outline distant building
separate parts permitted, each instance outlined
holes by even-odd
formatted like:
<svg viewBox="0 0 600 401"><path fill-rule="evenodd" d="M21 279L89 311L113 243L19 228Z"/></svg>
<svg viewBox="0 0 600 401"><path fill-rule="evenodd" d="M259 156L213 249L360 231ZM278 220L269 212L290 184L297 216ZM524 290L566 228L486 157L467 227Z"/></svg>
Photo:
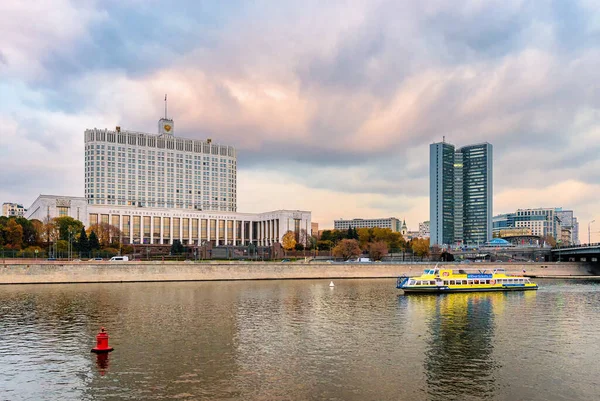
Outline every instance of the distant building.
<svg viewBox="0 0 600 401"><path fill-rule="evenodd" d="M338 220L334 220L334 229L339 230L346 230L351 227L354 228L372 228L376 227L383 228L388 228L395 232L399 232L402 230L402 226L400 220L394 217L389 218L367 219L357 218L349 220L340 219Z"/></svg>
<svg viewBox="0 0 600 401"><path fill-rule="evenodd" d="M419 232L417 231L407 231L404 235L403 233L403 238L407 241L409 241L413 239L420 238L419 236Z"/></svg>
<svg viewBox="0 0 600 401"><path fill-rule="evenodd" d="M319 224L315 222L311 222L311 236L313 236L317 238L318 240L319 236Z"/></svg>
<svg viewBox="0 0 600 401"><path fill-rule="evenodd" d="M492 237L493 161L493 146L488 143L470 145L455 149L454 145L444 142L430 144L430 245L445 245L458 244L473 245L487 243Z"/></svg>
<svg viewBox="0 0 600 401"><path fill-rule="evenodd" d="M419 227L418 236L420 238L429 238L430 236L430 222L428 221L424 221L426 222L419 223Z"/></svg>
<svg viewBox="0 0 600 401"><path fill-rule="evenodd" d="M580 245L579 234L579 224L577 218L572 210L562 210L562 208L556 208L556 214L560 222L560 226L564 229L568 230L570 234L568 238L569 241L567 242L563 240L564 243L569 244Z"/></svg>
<svg viewBox="0 0 600 401"><path fill-rule="evenodd" d="M23 206L23 205L15 203L3 203L2 208L2 215L8 217L23 217L26 211L26 210Z"/></svg>
<svg viewBox="0 0 600 401"><path fill-rule="evenodd" d="M518 236L526 236L533 235L531 230L530 228L520 227L519 228L515 227L507 227L509 228L505 228L495 231L494 232L494 238L502 238Z"/></svg>
<svg viewBox="0 0 600 401"><path fill-rule="evenodd" d="M573 211L560 208L533 208L531 209L520 209L513 213L502 214L494 216L493 221L493 231L494 237L502 237L521 235L531 235L540 237L551 236L558 241L561 241L566 244L579 244L577 218L573 216Z"/></svg>

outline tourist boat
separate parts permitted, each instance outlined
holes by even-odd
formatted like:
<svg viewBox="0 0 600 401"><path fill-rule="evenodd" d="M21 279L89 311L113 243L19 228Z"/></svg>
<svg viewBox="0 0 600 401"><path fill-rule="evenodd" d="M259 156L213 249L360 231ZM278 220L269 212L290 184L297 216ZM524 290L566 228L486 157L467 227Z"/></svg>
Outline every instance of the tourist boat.
<svg viewBox="0 0 600 401"><path fill-rule="evenodd" d="M530 281L530 279L521 275L507 273L505 269L499 268L492 271L481 269L440 268L436 265L434 269L426 269L421 276L410 277L404 276L398 277L396 287L403 290L406 293L443 293L464 292L487 291L513 291L538 290L538 285Z"/></svg>

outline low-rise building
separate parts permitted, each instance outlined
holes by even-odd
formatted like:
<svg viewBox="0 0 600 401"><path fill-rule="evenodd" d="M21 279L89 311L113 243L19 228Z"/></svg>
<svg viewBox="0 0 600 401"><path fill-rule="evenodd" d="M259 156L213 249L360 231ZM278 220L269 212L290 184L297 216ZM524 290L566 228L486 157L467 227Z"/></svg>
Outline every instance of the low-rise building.
<svg viewBox="0 0 600 401"><path fill-rule="evenodd" d="M295 232L298 239L302 231L309 232L311 215L309 211L289 210L279 210L262 213L247 213L216 211L203 211L129 206L121 205L89 205L84 197L71 197L48 195L40 195L33 203L26 215L27 219L37 219L41 221L63 216L69 216L81 221L87 227L97 224L106 223L118 228L121 233L120 241L124 244L151 244L155 245L172 244L175 239L186 245L199 245L209 242L215 246L230 245L248 245L269 246L279 242L287 231Z"/></svg>
<svg viewBox="0 0 600 401"><path fill-rule="evenodd" d="M16 203L3 203L2 208L2 215L8 217L23 217L26 211L26 210L23 206L23 205Z"/></svg>
<svg viewBox="0 0 600 401"><path fill-rule="evenodd" d="M395 232L400 232L402 228L402 224L400 220L394 217L390 217L388 218L364 219L363 218L345 219L334 220L334 229L339 230L346 230L349 228L373 228L377 227L382 228L388 228Z"/></svg>
<svg viewBox="0 0 600 401"><path fill-rule="evenodd" d="M577 218L573 216L573 211L560 208L532 208L530 209L519 209L513 213L500 214L493 217L493 236L501 238L513 236L531 235L541 237L550 236L565 243L572 244L576 244L579 242L578 233L579 228Z"/></svg>

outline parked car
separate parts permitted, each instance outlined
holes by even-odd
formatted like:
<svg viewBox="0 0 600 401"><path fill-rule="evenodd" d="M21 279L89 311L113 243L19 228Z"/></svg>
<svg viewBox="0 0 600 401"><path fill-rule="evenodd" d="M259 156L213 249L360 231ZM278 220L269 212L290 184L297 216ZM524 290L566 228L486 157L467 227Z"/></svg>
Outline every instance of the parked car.
<svg viewBox="0 0 600 401"><path fill-rule="evenodd" d="M109 260L112 261L129 261L129 257L127 256L114 256Z"/></svg>
<svg viewBox="0 0 600 401"><path fill-rule="evenodd" d="M287 259L282 259L282 261L280 262L285 263L290 262L290 259L289 259L285 258Z"/></svg>
<svg viewBox="0 0 600 401"><path fill-rule="evenodd" d="M92 258L87 261L103 261L103 259L98 257L94 258Z"/></svg>

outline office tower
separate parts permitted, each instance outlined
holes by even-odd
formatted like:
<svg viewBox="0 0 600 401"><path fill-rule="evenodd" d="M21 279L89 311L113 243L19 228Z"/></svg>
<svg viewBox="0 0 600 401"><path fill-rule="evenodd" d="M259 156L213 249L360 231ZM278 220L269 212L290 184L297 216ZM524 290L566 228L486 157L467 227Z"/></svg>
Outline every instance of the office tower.
<svg viewBox="0 0 600 401"><path fill-rule="evenodd" d="M462 173L463 181L463 199L462 201L464 210L463 221L463 243L469 245L482 244L492 239L492 216L493 194L493 183L492 179L493 173L492 161L493 157L492 145L488 143L464 146L458 151L462 153L463 161Z"/></svg>
<svg viewBox="0 0 600 401"><path fill-rule="evenodd" d="M119 126L114 130L89 129L85 131L85 197L89 205L112 205L200 210L225 211L232 212L236 211L236 179L237 163L235 147L215 144L210 139L198 140L174 137L174 121L165 117L159 120L159 134L153 134L122 130Z"/></svg>
<svg viewBox="0 0 600 401"><path fill-rule="evenodd" d="M454 161L455 149L453 145L443 142L430 144L430 245L452 244L454 241L454 203L455 196L454 189Z"/></svg>
<svg viewBox="0 0 600 401"><path fill-rule="evenodd" d="M443 142L430 144L430 245L450 245L454 244L475 245L483 244L492 238L493 160L492 144L487 143L470 145L455 149L454 145Z"/></svg>

